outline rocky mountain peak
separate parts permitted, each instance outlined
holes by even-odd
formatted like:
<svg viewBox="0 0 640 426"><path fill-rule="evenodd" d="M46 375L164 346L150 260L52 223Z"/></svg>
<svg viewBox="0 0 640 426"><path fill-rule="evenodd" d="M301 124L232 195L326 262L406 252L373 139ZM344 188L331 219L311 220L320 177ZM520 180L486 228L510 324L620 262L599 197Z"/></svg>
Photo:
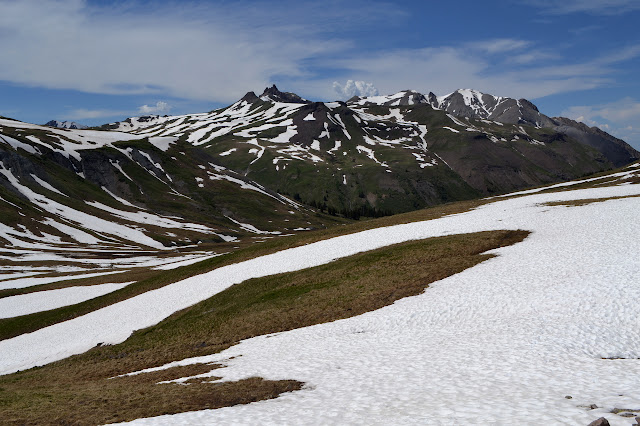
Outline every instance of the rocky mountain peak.
<svg viewBox="0 0 640 426"><path fill-rule="evenodd" d="M252 103L258 100L259 99L256 94L252 91L248 91L240 100L240 102L245 101L249 103Z"/></svg>
<svg viewBox="0 0 640 426"><path fill-rule="evenodd" d="M265 100L269 100L277 102L290 103L296 103L307 104L312 102L302 98L296 94L291 92L283 92L278 89L275 84L270 87L266 88L260 97Z"/></svg>
<svg viewBox="0 0 640 426"><path fill-rule="evenodd" d="M88 126L82 125L75 122L65 121L54 120L50 120L44 125L46 126L58 128L73 129L84 129L88 128Z"/></svg>

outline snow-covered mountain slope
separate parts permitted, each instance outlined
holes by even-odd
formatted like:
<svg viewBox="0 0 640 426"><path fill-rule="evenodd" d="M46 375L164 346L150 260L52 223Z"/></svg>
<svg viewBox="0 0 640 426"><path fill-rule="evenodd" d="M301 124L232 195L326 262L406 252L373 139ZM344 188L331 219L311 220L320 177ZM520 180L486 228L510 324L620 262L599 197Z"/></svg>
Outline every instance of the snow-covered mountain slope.
<svg viewBox="0 0 640 426"><path fill-rule="evenodd" d="M349 101L361 105L373 104L380 105L403 105L419 103L428 103L434 108L443 110L457 117L468 118L476 120L488 120L508 124L513 124L552 129L581 143L596 149L604 155L617 166L625 165L640 157L640 153L624 142L594 127L590 128L581 123L561 117L552 118L542 114L534 104L525 99L516 99L491 95L471 89L459 89L447 95L440 96L430 93L426 96L412 91L403 91L391 96L380 96L364 98L355 98Z"/></svg>
<svg viewBox="0 0 640 426"><path fill-rule="evenodd" d="M637 383L640 334L637 326L640 271L638 260L640 226L635 218L640 201L639 169L637 164L614 175L589 182L583 180L556 188L545 188L510 199L495 199L478 209L429 221L384 227L335 238L218 269L145 294L82 317L28 334L0 342L0 367L4 373L47 363L100 344L121 342L132 331L157 322L170 313L204 299L230 285L249 278L306 268L353 254L410 240L487 230L522 229L533 232L524 242L493 251L498 257L432 285L422 294L353 318L250 339L214 355L179 361L169 366L216 362L224 366L208 373L226 382L255 376L273 380L290 379L306 382L303 390L258 403L140 420L136 424L175 424L336 423L399 424L406 423L585 424L604 415L614 425L630 425L633 421L612 412L617 408L633 409L640 404Z"/></svg>
<svg viewBox="0 0 640 426"><path fill-rule="evenodd" d="M274 85L259 96L251 92L231 106L207 113L178 116L133 118L104 127L147 137L175 137L203 148L227 168L240 172L266 187L327 211L353 217L399 212L436 204L568 179L603 170L614 165L602 154L556 131L517 124L507 124L482 118L468 120L433 108L426 97L416 92L406 91L389 96L354 98L347 103L312 103L290 93L280 92Z"/></svg>
<svg viewBox="0 0 640 426"><path fill-rule="evenodd" d="M437 108L442 109L457 116L498 121L504 123L525 124L537 127L552 127L555 123L548 117L540 113L535 105L525 99L516 100L512 98L498 97L470 89L460 89L448 95L437 97L429 95L431 105Z"/></svg>
<svg viewBox="0 0 640 426"><path fill-rule="evenodd" d="M31 270L41 273L104 271L116 267L151 266L184 258L184 251L194 251L206 256L214 244L241 245L249 241L260 241L304 229L323 227L326 219L295 201L274 192L216 163L216 159L200 149L175 137L148 137L124 132L58 129L2 119L0 125L0 247L4 273ZM2 288L21 287L13 279ZM38 280L24 279L37 285Z"/></svg>

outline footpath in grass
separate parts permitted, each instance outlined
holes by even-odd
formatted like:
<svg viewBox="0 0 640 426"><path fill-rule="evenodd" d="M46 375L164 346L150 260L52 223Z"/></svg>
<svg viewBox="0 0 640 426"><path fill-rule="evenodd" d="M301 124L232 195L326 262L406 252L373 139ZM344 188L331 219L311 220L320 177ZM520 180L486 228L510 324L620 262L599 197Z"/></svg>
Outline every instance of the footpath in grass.
<svg viewBox="0 0 640 426"><path fill-rule="evenodd" d="M401 298L421 293L431 283L462 271L492 257L485 251L520 242L529 234L525 231L492 231L412 241L359 254L305 270L249 280L231 287L209 299L176 313L155 326L136 332L120 345L97 347L86 353L39 368L0 377L0 419L9 424L77 423L96 424L239 404L275 397L281 393L299 389L303 385L295 380L267 381L257 378L231 383L210 383L211 379L189 381L189 385L167 384L157 385L159 381L189 376L213 370L216 366L202 364L125 377L111 378L118 375L147 368L190 357L216 353L244 339L350 317L386 306Z"/></svg>

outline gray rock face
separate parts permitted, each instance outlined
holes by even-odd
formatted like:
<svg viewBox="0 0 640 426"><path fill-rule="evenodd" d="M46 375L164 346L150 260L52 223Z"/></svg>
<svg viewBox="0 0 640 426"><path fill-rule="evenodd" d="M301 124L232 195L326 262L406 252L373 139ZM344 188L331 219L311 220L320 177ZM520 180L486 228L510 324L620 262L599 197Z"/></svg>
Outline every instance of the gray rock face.
<svg viewBox="0 0 640 426"><path fill-rule="evenodd" d="M44 125L46 126L58 128L75 129L84 129L88 128L88 126L82 125L75 122L65 121L51 120Z"/></svg>
<svg viewBox="0 0 640 426"><path fill-rule="evenodd" d="M430 93L429 102L433 107L444 110L457 116L496 121L504 123L530 125L536 127L550 127L554 124L550 118L540 113L537 107L526 99L517 100L512 98L498 97L469 89L462 89L440 98Z"/></svg>
<svg viewBox="0 0 640 426"><path fill-rule="evenodd" d="M299 103L306 104L312 102L302 98L294 93L288 92L281 92L274 83L272 87L266 88L260 97L267 97L271 100L276 102L295 103Z"/></svg>
<svg viewBox="0 0 640 426"><path fill-rule="evenodd" d="M440 98L430 93L428 99L432 107L442 109L453 115L475 119L482 119L511 124L519 124L552 129L575 139L581 143L596 149L602 153L617 167L628 164L640 158L640 153L625 142L595 127L590 128L582 123L562 117L551 118L539 112L538 108L528 100L499 97L468 89L462 89Z"/></svg>
<svg viewBox="0 0 640 426"><path fill-rule="evenodd" d="M553 117L555 125L552 127L557 131L563 133L592 147L603 153L610 160L617 166L622 166L640 158L640 153L631 147L625 142L607 133L596 127L589 127L583 123L578 122L564 117Z"/></svg>

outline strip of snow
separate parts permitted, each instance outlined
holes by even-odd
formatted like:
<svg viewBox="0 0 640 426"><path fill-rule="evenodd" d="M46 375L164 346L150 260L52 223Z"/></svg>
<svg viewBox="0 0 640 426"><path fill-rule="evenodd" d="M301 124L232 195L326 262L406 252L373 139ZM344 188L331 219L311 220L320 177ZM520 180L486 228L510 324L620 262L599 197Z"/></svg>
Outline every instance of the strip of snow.
<svg viewBox="0 0 640 426"><path fill-rule="evenodd" d="M11 146L15 149L20 148L32 154L36 154L40 155L42 153L37 148L31 145L24 143L6 135L0 135L0 140L3 141Z"/></svg>
<svg viewBox="0 0 640 426"><path fill-rule="evenodd" d="M44 224L52 227L69 236L73 239L81 243L88 244L100 244L101 242L99 239L92 235L79 229L59 222L51 218L47 218L42 221L43 225Z"/></svg>
<svg viewBox="0 0 640 426"><path fill-rule="evenodd" d="M7 297L0 299L0 318L10 318L53 309L78 303L118 290L136 281L131 282L102 284L89 286L79 286L31 293Z"/></svg>
<svg viewBox="0 0 640 426"><path fill-rule="evenodd" d="M41 179L37 176L33 174L31 174L31 176L40 186L44 187L44 188L63 196L68 197L68 196L57 189L45 181Z"/></svg>
<svg viewBox="0 0 640 426"><path fill-rule="evenodd" d="M361 153L364 152L367 156L370 159L384 167L387 167L387 164L385 162L381 162L376 159L374 151L369 148L359 145L357 146L356 147L357 151Z"/></svg>
<svg viewBox="0 0 640 426"><path fill-rule="evenodd" d="M35 275L43 273L41 272L35 272L31 271L29 272L20 272L4 274L0 273L0 280L5 281L3 280L7 280Z"/></svg>
<svg viewBox="0 0 640 426"><path fill-rule="evenodd" d="M165 249L165 247L160 243L147 236L139 230L131 228L112 222L107 221L74 209L47 198L34 192L29 188L21 184L15 176L0 163L0 173L4 175L15 188L28 198L31 202L49 212L57 215L65 219L78 224L83 227L97 232L111 234L123 239L159 249Z"/></svg>
<svg viewBox="0 0 640 426"><path fill-rule="evenodd" d="M447 129L455 133L459 133L459 130L454 129L450 127L445 126L442 128Z"/></svg>
<svg viewBox="0 0 640 426"><path fill-rule="evenodd" d="M72 280L88 278L114 274L124 272L122 271L110 271L106 272L99 272L76 275L61 276L55 277L42 277L20 278L18 279L0 282L0 290L5 289L13 289L31 287L33 286L58 282Z"/></svg>
<svg viewBox="0 0 640 426"><path fill-rule="evenodd" d="M126 174L120 165L118 161L109 160L112 166L116 168L119 172L129 180L133 182L134 182L133 179Z"/></svg>
<svg viewBox="0 0 640 426"><path fill-rule="evenodd" d="M273 232L261 230L250 224L244 223L242 223L228 216L225 216L225 217L239 226L243 229L250 232L258 234L266 234L279 235L282 233L279 231L273 231Z"/></svg>
<svg viewBox="0 0 640 426"><path fill-rule="evenodd" d="M575 181L563 182L542 187L526 190L519 191L497 196L494 198L500 198L513 196L520 195L526 195L548 190L572 186L604 179L601 177L595 177ZM635 177L636 173L635 169L630 171L624 171L613 174L608 175L607 177L614 178L618 178L620 180L634 175Z"/></svg>
<svg viewBox="0 0 640 426"><path fill-rule="evenodd" d="M464 123L454 116L450 114L447 114L448 117L456 124L463 127L467 127L467 124Z"/></svg>
<svg viewBox="0 0 640 426"><path fill-rule="evenodd" d="M85 203L91 206L107 212L121 219L142 224L147 224L165 228L186 229L193 231L207 233L211 232L212 229L204 225L184 222L180 222L145 211L130 212L113 208L96 201L90 202L85 200Z"/></svg>
<svg viewBox="0 0 640 426"><path fill-rule="evenodd" d="M100 188L107 193L113 198L122 204L130 207L137 208L141 208L135 205L120 197L114 194L105 187L103 186Z"/></svg>
<svg viewBox="0 0 640 426"><path fill-rule="evenodd" d="M158 270L168 270L175 269L179 267L190 265L204 260L223 255L224 253L217 254L213 253L215 254L203 255L186 256L187 259L175 262L164 264L151 269Z"/></svg>
<svg viewBox="0 0 640 426"><path fill-rule="evenodd" d="M169 149L171 145L176 143L178 138L177 137L169 136L170 137L165 136L163 137L158 136L154 137L150 137L149 142L161 151L165 152Z"/></svg>
<svg viewBox="0 0 640 426"><path fill-rule="evenodd" d="M265 191L263 187L257 185L257 183L253 184L249 183L237 178L227 175L220 174L216 174L211 172L207 172L210 180L226 180L235 184L240 185L241 189L247 189L259 192L276 200L283 204L292 206L296 208L302 207L301 205L281 195L275 196ZM280 158L276 158L272 161L276 164L277 160L281 160L288 161L287 159Z"/></svg>

